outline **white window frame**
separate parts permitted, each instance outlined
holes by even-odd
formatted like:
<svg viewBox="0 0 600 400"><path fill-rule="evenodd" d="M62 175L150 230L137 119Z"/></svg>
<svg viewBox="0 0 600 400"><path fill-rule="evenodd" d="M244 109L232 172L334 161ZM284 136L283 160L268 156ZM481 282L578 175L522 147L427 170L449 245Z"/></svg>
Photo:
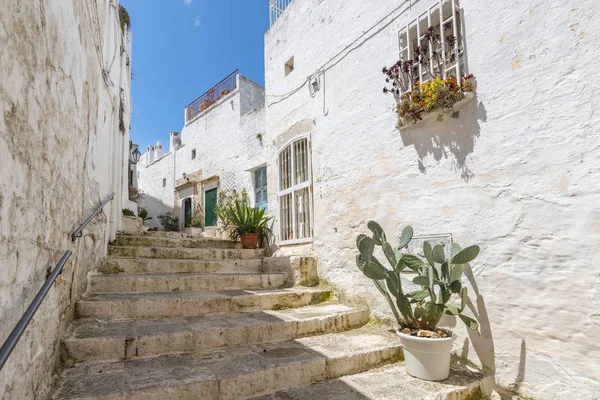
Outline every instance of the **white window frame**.
<svg viewBox="0 0 600 400"><path fill-rule="evenodd" d="M267 193L267 199L265 207L265 212L268 212L269 208L268 207L268 190L267 167L266 163L250 170L252 180L253 192L253 199L252 199L254 206L258 206L258 203L256 201L256 197L257 191L265 190ZM266 170L265 171L265 185L258 187L257 186L256 175L255 177L257 171L262 169Z"/></svg>
<svg viewBox="0 0 600 400"><path fill-rule="evenodd" d="M400 59L404 60L406 54L406 59L414 59L413 40L418 38L418 44L421 45L425 32L421 33L420 28L420 22L427 20L427 27L439 24L442 44L440 49L443 54L444 63L442 72L442 76L445 80L453 70L457 78L457 83L460 85L462 81L462 76L465 61L463 48L464 32L462 32L461 20L458 18L460 9L459 0L438 0L434 6L428 8L425 12L420 14L413 20L408 23L405 28L401 29L398 33L399 46L400 50ZM445 52L445 38L443 30L443 25L450 20L452 23L452 34L456 39L453 50L456 55L456 61L448 66L447 63L449 56ZM445 19L443 15L443 6L448 3L451 3L451 15ZM419 62L418 67L418 77L420 82L426 82L430 79L424 79L425 75L422 70L422 66ZM416 25L416 38L410 36L411 30ZM436 20L432 20L432 15L437 10L440 17ZM404 43L402 35L406 35L406 43ZM430 46L429 51L431 55L432 50ZM411 87L408 91L412 91Z"/></svg>
<svg viewBox="0 0 600 400"><path fill-rule="evenodd" d="M277 213L279 221L279 227L277 236L279 244L285 245L309 243L313 242L314 236L314 219L312 175L312 147L309 135L298 136L282 145L277 154ZM286 195L291 194L292 222L292 233L296 236L296 205L294 193L298 191L308 188L309 204L309 211L310 215L309 220L310 225L309 230L309 236L305 238L286 240L282 240L281 235L282 224L281 207L281 198ZM295 174L295 165L293 149L294 143L305 139L307 140L308 174L308 180L299 184L294 184ZM289 188L281 190L281 167L279 160L281 153L285 151L289 146L291 157L290 166L292 183Z"/></svg>

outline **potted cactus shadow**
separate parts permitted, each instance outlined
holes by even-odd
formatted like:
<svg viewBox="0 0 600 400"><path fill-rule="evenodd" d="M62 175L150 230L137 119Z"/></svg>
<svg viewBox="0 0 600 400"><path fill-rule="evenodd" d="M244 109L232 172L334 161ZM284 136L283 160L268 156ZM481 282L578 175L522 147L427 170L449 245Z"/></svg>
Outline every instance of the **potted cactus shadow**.
<svg viewBox="0 0 600 400"><path fill-rule="evenodd" d="M444 314L455 316L461 319L469 329L478 329L478 322L472 318L463 314L467 301L467 288L462 286L461 279L465 270L465 265L476 258L480 250L476 245L462 249L456 243L452 247L453 257L446 259L443 245L439 244L433 247L425 240L422 255L409 254L406 249L413 236L413 228L408 226L403 229L395 246L389 243L383 230L377 222L369 221L368 226L372 236L362 234L357 237L357 245L359 253L356 257L356 264L366 277L370 278L389 305L399 326L397 333L401 340L403 347L407 372L417 378L434 381L445 380L449 375L451 354L456 335L451 331L438 327L439 321ZM374 255L376 247L380 247L391 268L386 268ZM403 286L403 281L410 281L413 287L408 292ZM457 301L452 303L454 297Z"/></svg>

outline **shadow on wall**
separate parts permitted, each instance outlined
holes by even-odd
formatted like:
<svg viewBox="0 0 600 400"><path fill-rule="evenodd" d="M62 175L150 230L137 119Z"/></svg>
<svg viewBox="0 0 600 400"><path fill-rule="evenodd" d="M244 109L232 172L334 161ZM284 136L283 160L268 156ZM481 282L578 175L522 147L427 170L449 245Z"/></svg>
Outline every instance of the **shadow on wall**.
<svg viewBox="0 0 600 400"><path fill-rule="evenodd" d="M414 145L416 151L419 158L418 165L420 172L426 174L426 169L423 160L430 155L438 162L442 159L452 158L454 170L467 182L476 175L467 165L467 158L474 150L476 140L480 135L480 122L487 121L487 114L483 103L479 102L475 94L475 98L464 106L458 109L462 115L457 119L448 118L442 122L437 122L432 119L418 123L416 125L403 128L401 135L404 146Z"/></svg>
<svg viewBox="0 0 600 400"><path fill-rule="evenodd" d="M476 296L475 304L469 297L467 306L473 314L479 323L479 330L466 329L469 338L465 338L460 356L459 363L463 363L471 367L477 367L468 361L469 345L470 341L482 366L482 372L485 376L493 378L490 382L489 386L483 388L486 395L490 395L494 390L500 395L502 399L512 399L514 394L518 393L525 376L526 352L526 341L522 340L521 345L520 358L517 375L514 383L507 388L503 388L496 384L496 371L494 342L489 318L483 297L480 293L471 267L467 264L465 270L465 274Z"/></svg>
<svg viewBox="0 0 600 400"><path fill-rule="evenodd" d="M157 216L170 211L173 212L173 207L166 204L159 199L144 193L138 205L144 208L148 211L148 216L152 218L144 223L151 228L163 229L162 225Z"/></svg>

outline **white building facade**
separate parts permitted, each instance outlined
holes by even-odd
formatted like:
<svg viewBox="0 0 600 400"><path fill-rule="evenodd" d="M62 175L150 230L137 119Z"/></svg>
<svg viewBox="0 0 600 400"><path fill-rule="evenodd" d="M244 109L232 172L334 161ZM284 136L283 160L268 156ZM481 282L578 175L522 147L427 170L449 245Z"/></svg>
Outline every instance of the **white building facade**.
<svg viewBox="0 0 600 400"><path fill-rule="evenodd" d="M200 218L203 227L213 227L217 224L214 208L218 192L223 191L246 189L253 204L266 206L266 154L262 139L265 132L264 107L264 88L235 71L185 108L184 125L181 133L171 132L169 150L165 155L160 141L155 147L150 145L138 164L138 187L144 194L141 204L153 219L147 222L150 227L162 228L157 216L171 211L179 220L181 229L188 225L190 217Z"/></svg>
<svg viewBox="0 0 600 400"><path fill-rule="evenodd" d="M392 316L380 294L355 266L355 240L371 219L380 222L390 237L399 234L399 226L412 225L417 235L444 235L463 245L479 244L483 250L473 266L481 296L471 295L482 325L481 334L470 334L458 325L457 353L481 364L494 375L498 384L540 399L600 399L600 386L597 361L600 356L600 277L595 261L600 259L599 205L600 201L600 136L596 133L600 117L596 110L599 72L594 64L600 55L600 3L589 0L556 2L523 1L515 3L435 0L395 1L294 0L283 10L271 8L273 25L265 37L266 83L266 138L269 209L275 211L279 254L311 254L319 259L319 274L348 299L367 300L377 316ZM381 91L386 84L381 68L393 65L407 48L406 31L412 40L439 23L441 6L443 21L453 15L459 44L461 74L475 74L475 97L459 107L460 117L439 122L431 119L397 130L394 97Z"/></svg>

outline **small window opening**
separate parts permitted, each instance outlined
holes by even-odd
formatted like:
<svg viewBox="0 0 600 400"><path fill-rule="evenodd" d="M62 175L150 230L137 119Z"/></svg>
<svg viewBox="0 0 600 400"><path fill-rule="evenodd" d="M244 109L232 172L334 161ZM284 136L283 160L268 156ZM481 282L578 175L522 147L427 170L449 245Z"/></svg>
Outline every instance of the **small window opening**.
<svg viewBox="0 0 600 400"><path fill-rule="evenodd" d="M288 76L294 69L294 56L292 56L285 64L285 76Z"/></svg>
<svg viewBox="0 0 600 400"><path fill-rule="evenodd" d="M196 158L196 149L192 149L191 158L194 159Z"/></svg>
<svg viewBox="0 0 600 400"><path fill-rule="evenodd" d="M163 178L162 185L164 187L166 187L166 178Z"/></svg>

